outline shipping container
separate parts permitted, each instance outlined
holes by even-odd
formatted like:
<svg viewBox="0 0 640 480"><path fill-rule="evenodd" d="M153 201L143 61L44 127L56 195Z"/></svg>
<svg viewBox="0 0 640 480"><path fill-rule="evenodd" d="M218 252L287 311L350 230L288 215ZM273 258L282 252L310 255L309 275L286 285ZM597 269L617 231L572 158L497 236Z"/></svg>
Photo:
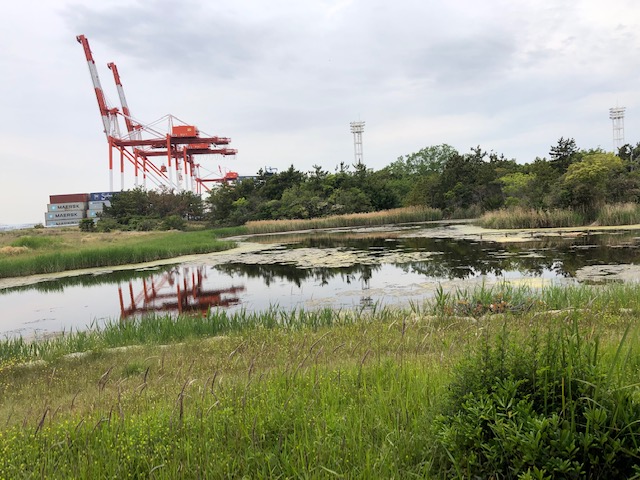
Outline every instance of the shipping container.
<svg viewBox="0 0 640 480"><path fill-rule="evenodd" d="M97 210L89 209L87 210L86 211L86 218L91 218L95 219L99 217L99 213L100 215L102 212L102 210Z"/></svg>
<svg viewBox="0 0 640 480"><path fill-rule="evenodd" d="M70 211L63 211L49 212L45 213L45 220L61 220L80 219L85 218L85 210L72 210Z"/></svg>
<svg viewBox="0 0 640 480"><path fill-rule="evenodd" d="M199 135L199 131L198 131L197 127L188 125L174 125L172 128L172 135L176 137L195 137Z"/></svg>
<svg viewBox="0 0 640 480"><path fill-rule="evenodd" d="M79 220L75 219L77 220L48 220L44 223L46 227L67 226L78 226L79 224Z"/></svg>
<svg viewBox="0 0 640 480"><path fill-rule="evenodd" d="M56 204L76 202L87 202L89 199L89 194L85 193L78 194L70 194L50 195L50 204Z"/></svg>
<svg viewBox="0 0 640 480"><path fill-rule="evenodd" d="M48 212L62 211L75 210L83 210L87 208L87 202L73 202L71 203L48 204L47 207Z"/></svg>
<svg viewBox="0 0 640 480"><path fill-rule="evenodd" d="M92 201L88 202L88 209L95 210L103 210L104 207L108 207L112 204L111 203L110 201Z"/></svg>
<svg viewBox="0 0 640 480"><path fill-rule="evenodd" d="M90 202L99 201L108 201L112 199L113 195L117 193L118 192L95 192L89 194L89 200Z"/></svg>

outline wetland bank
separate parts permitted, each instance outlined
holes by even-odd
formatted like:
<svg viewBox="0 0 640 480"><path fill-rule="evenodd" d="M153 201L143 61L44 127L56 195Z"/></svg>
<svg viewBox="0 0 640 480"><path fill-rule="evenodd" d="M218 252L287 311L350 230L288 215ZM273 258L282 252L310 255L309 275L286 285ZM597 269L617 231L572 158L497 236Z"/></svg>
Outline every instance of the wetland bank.
<svg viewBox="0 0 640 480"><path fill-rule="evenodd" d="M357 303L354 308L326 306L286 308L274 306L255 311L235 305L207 309L205 315L131 317L33 342L13 336L0 343L0 421L0 477L36 476L70 478L124 477L161 478L298 477L321 478L466 478L472 473L481 477L506 469L543 478L566 476L595 478L631 476L637 453L638 383L640 290L635 282L582 285L575 274L590 266L635 265L636 239L632 230L488 232L461 224L440 223L254 237L235 238L239 249L182 258L173 277L172 292L188 278L198 280L209 297L223 289L240 299L242 284L219 284L212 274L216 269L240 282L256 279L258 291L272 285L288 290L338 282L336 297L352 286L363 298L382 280L397 288L403 275L417 275L422 283L435 285L431 297L420 290L420 303L401 304ZM155 264L58 279L61 284L25 281L18 292L62 291L69 297L71 288L87 289L113 274L125 293L148 273L159 275L163 266ZM416 287L403 286L399 299Z"/></svg>
<svg viewBox="0 0 640 480"><path fill-rule="evenodd" d="M15 278L0 279L0 306L7 314L0 328L5 335L37 335L72 329L94 328L110 320L155 313L175 315L195 310L204 313L210 308L254 312L280 307L287 310L325 308L372 308L376 306L408 307L432 298L440 291L453 292L482 285L490 286L505 282L537 288L547 285L566 285L607 281L634 281L640 260L636 228L564 228L540 230L488 230L463 222L428 222L424 223L360 228L340 228L267 235L228 237L237 247L225 251L185 256L132 265L122 265Z"/></svg>

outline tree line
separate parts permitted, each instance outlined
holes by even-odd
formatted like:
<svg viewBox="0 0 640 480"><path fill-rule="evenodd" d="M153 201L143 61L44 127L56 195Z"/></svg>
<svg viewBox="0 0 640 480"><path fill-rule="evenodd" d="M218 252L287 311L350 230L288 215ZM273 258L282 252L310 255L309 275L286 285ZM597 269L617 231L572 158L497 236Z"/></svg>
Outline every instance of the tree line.
<svg viewBox="0 0 640 480"><path fill-rule="evenodd" d="M616 154L597 149L580 149L573 138L561 138L550 149L548 158L536 158L532 163L522 164L478 146L463 154L447 144L426 147L416 152L402 156L380 170L374 170L361 163L353 165L339 163L332 173L315 164L311 171L303 172L292 166L280 172L261 170L254 177L223 185L211 191L204 199L190 192L146 191L139 189L119 193L103 214L101 222L108 219L128 229L179 228L185 220L202 220L216 226L240 225L252 220L303 219L332 215L376 211L408 206L425 206L440 209L449 218L477 216L486 211L515 206L536 209L571 208L592 215L605 203L640 202L640 144L622 146Z"/></svg>
<svg viewBox="0 0 640 480"><path fill-rule="evenodd" d="M328 215L382 210L406 206L424 206L441 209L447 217L474 216L486 211L515 206L538 209L567 208L579 209L587 214L595 212L603 203L640 202L640 172L637 166L640 156L640 143L635 146L626 145L616 154L597 149L579 149L574 139L561 138L550 149L549 158L537 158L530 164L519 164L514 160L476 147L463 155L447 144L427 147L402 157L376 172L362 164L337 166L334 172L329 172L318 166L305 173L292 167L274 175L260 170L257 177L244 180L235 185L225 185L211 192L207 200L210 219L216 225L238 225L250 220L309 218Z"/></svg>

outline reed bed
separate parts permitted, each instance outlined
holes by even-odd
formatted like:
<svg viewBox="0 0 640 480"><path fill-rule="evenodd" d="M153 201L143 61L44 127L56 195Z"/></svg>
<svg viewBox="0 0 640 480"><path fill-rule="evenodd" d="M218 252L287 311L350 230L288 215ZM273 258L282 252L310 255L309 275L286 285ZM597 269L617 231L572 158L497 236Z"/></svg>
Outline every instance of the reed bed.
<svg viewBox="0 0 640 480"><path fill-rule="evenodd" d="M514 207L484 213L476 223L484 228L503 229L519 229L524 228L528 229L562 227L572 227L585 225L587 221L583 214L574 210L568 209L555 209L549 210L529 209L521 207Z"/></svg>
<svg viewBox="0 0 640 480"><path fill-rule="evenodd" d="M0 255L0 278L46 273L51 273L69 270L139 263L170 258L182 255L214 252L231 248L235 243L219 240L212 231L195 231L193 232L174 232L115 237L109 236L109 242L100 242L95 240L85 243L81 241L63 242L64 237L22 237L12 242L30 249L21 255ZM92 238L100 238L100 234L92 234Z"/></svg>
<svg viewBox="0 0 640 480"><path fill-rule="evenodd" d="M640 224L640 205L633 203L620 203L616 204L608 204L599 209L596 219L596 223L599 225L627 225Z"/></svg>
<svg viewBox="0 0 640 480"><path fill-rule="evenodd" d="M640 283L609 283L598 285L548 285L538 289L523 285L514 286L507 281L493 285L481 285L468 290L459 288L447 292L438 287L435 297L419 305L412 305L412 309L419 314L470 316L477 317L489 314L511 313L518 314L527 312L545 315L552 313L584 309L608 312L635 314L640 312Z"/></svg>
<svg viewBox="0 0 640 480"><path fill-rule="evenodd" d="M289 231L330 228L368 226L376 226L388 224L421 222L441 220L443 215L441 210L427 207L407 207L375 212L330 216L310 219L249 221L245 225L249 234L264 234Z"/></svg>

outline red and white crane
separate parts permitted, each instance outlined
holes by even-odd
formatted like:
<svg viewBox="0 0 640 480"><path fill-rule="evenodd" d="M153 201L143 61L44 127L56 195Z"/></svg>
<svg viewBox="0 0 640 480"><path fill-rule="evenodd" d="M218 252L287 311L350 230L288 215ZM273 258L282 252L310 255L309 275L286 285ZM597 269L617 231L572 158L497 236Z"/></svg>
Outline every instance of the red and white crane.
<svg viewBox="0 0 640 480"><path fill-rule="evenodd" d="M106 64L113 74L119 97L121 104L122 112L127 130L130 136L135 137L140 137L139 133L142 128L143 127L132 119L120 77L117 67L113 62Z"/></svg>
<svg viewBox="0 0 640 480"><path fill-rule="evenodd" d="M83 47L90 72L105 132L109 146L109 158L110 190L113 191L113 175L114 155L119 156L120 163L121 191L125 188L125 164L132 164L134 171L135 184L137 187L140 173L143 178L143 187L147 188L147 179L157 186L179 191L188 190L201 194L203 189L208 190L207 182L225 182L237 179L237 173L231 172L222 178L200 178L199 165L194 162L194 156L209 155L235 156L237 150L227 147L231 140L227 137L209 136L202 136L197 127L185 123L172 115L166 115L159 120L150 124L144 124L132 119L117 66L112 62L107 65L113 74L122 109L110 107L107 102L100 82L95 62L87 38L83 35L78 35L76 39ZM119 117L123 118L127 131L126 135L121 135L119 125ZM158 125L166 123L164 128Z"/></svg>

